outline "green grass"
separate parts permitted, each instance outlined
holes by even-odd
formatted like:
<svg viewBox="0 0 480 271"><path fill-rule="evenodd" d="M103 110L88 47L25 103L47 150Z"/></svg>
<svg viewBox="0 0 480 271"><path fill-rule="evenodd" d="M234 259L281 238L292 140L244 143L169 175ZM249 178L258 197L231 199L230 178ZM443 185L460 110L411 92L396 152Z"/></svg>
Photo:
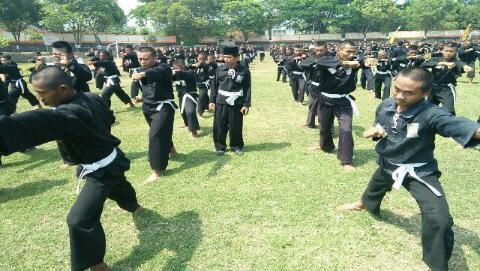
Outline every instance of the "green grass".
<svg viewBox="0 0 480 271"><path fill-rule="evenodd" d="M369 93L359 88L355 93L362 115L354 120L355 157L354 161L357 171L345 173L334 155L308 150L319 141L319 130L300 128L306 119L306 107L294 104L288 85L273 81L277 71L272 61L264 63L256 63L253 71L253 106L244 126L245 155L239 157L230 152L219 158L213 153L212 118L200 119L203 132L201 139L193 140L185 129L178 128L182 123L180 115L176 114L174 142L180 155L170 162L166 175L157 183L149 184L144 181L150 173L147 159L148 129L140 110L127 111L116 97L111 97L119 124L113 127L113 133L122 140L121 147L132 161L127 177L136 189L139 200L149 211L139 217L117 210L115 202L107 201L102 220L107 236L107 254L105 260L117 270L427 270L421 260L420 217L416 202L404 189L390 193L383 201L381 219L377 220L366 213L346 213L335 211L338 206L358 199L376 168L374 142L360 138L362 131L371 124L375 108L379 102ZM27 154L15 154L3 159L5 166L0 169L0 270L67 270L69 266L69 243L65 217L75 198L74 169L59 170L60 160L55 143L48 143ZM480 219L478 213L479 150L462 150L453 140L438 137L436 154L443 175L441 179L455 223L455 249L450 264L451 270L480 270ZM457 114L477 120L480 105L479 84L468 86L463 78L458 89ZM19 111L31 109L22 98ZM129 79L124 76L122 85L129 92Z"/></svg>

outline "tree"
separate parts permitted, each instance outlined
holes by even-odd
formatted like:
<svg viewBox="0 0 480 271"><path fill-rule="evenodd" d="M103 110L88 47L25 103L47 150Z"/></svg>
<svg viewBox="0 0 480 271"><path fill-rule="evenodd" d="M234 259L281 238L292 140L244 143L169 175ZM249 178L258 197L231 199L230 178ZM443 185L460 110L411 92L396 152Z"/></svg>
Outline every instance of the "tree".
<svg viewBox="0 0 480 271"><path fill-rule="evenodd" d="M223 4L223 10L222 14L225 15L223 19L227 26L228 30L232 31L236 30L241 31L246 41L248 41L248 36L252 33L262 34L265 29L266 22L264 15L264 10L258 1L252 0L238 0L234 1L229 1Z"/></svg>
<svg viewBox="0 0 480 271"><path fill-rule="evenodd" d="M41 17L41 5L35 0L17 0L13 1L9 0L0 0L0 24L9 32L13 35L16 44L19 44L21 32L25 30L29 27L36 24L40 21Z"/></svg>
<svg viewBox="0 0 480 271"><path fill-rule="evenodd" d="M3 36L0 35L0 49L6 47L8 47L9 46L9 42L7 38Z"/></svg>
<svg viewBox="0 0 480 271"><path fill-rule="evenodd" d="M272 40L272 29L276 26L278 26L282 24L285 20L285 15L284 15L278 0L263 0L261 2L264 12L264 16L268 33L269 39L270 40Z"/></svg>
<svg viewBox="0 0 480 271"><path fill-rule="evenodd" d="M44 27L52 31L59 31L70 30L74 32L75 40L75 44L80 44L82 32L86 31L94 34L97 43L101 43L98 34L102 32L106 32L114 28L123 28L126 24L126 16L118 5L117 0L44 0L43 10L45 14L44 18L42 22Z"/></svg>
<svg viewBox="0 0 480 271"><path fill-rule="evenodd" d="M438 29L442 28L442 24L449 12L452 8L455 3L453 0L411 0L406 7L404 15L406 19L407 23L407 27L412 30L420 30L424 31L424 35L426 36L427 31Z"/></svg>

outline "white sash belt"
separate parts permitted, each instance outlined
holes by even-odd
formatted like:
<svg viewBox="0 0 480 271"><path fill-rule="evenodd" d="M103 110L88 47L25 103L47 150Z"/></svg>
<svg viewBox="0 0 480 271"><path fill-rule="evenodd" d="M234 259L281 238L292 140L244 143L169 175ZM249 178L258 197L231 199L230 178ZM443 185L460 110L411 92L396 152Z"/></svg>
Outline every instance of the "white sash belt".
<svg viewBox="0 0 480 271"><path fill-rule="evenodd" d="M106 82L107 86L112 86L116 84L114 82L113 79L118 77L118 75L113 75L111 76L106 76L104 77L108 80Z"/></svg>
<svg viewBox="0 0 480 271"><path fill-rule="evenodd" d="M305 79L303 80L307 80L305 73L306 72L292 71L293 74L298 75L303 75L301 76Z"/></svg>
<svg viewBox="0 0 480 271"><path fill-rule="evenodd" d="M386 75L390 74L391 76L391 71L384 71L386 72L382 71L378 71L378 69L376 72L377 74Z"/></svg>
<svg viewBox="0 0 480 271"><path fill-rule="evenodd" d="M237 92L228 92L223 90L219 90L218 93L226 97L227 97L226 101L228 104L233 106L235 102L238 98L243 96L243 90L241 90Z"/></svg>
<svg viewBox="0 0 480 271"><path fill-rule="evenodd" d="M337 99L342 98L346 98L350 103L352 107L354 115L359 116L360 114L359 110L354 100L347 94L333 94L329 93L321 92L322 95L329 98Z"/></svg>
<svg viewBox="0 0 480 271"><path fill-rule="evenodd" d="M207 89L210 89L210 79L203 82L199 83L196 84L200 85L204 85Z"/></svg>
<svg viewBox="0 0 480 271"><path fill-rule="evenodd" d="M117 155L117 151L115 147L110 155L109 155L105 158L91 164L80 164L81 167L82 165L82 170L77 180L77 196L80 192L80 183L84 176L88 174L96 171L107 166L111 163L113 162Z"/></svg>
<svg viewBox="0 0 480 271"><path fill-rule="evenodd" d="M183 115L185 107L185 106L187 99L188 99L192 100L197 106L197 102L194 98L190 93L185 93L182 98L182 103L180 111Z"/></svg>
<svg viewBox="0 0 480 271"><path fill-rule="evenodd" d="M156 107L156 111L161 111L162 107L163 109L164 104L167 104L171 106L174 110L175 111L177 111L177 107L174 104L174 100L172 99L167 99L167 100L156 102L157 105L158 103L157 109Z"/></svg>
<svg viewBox="0 0 480 271"><path fill-rule="evenodd" d="M392 187L398 190L401 186L407 174L408 174L413 178L427 186L435 195L439 197L443 195L435 188L426 182L418 176L415 172L415 168L420 167L424 165L426 165L426 163L415 163L411 164L393 164L399 167L392 173L392 177L395 182L394 183Z"/></svg>
<svg viewBox="0 0 480 271"><path fill-rule="evenodd" d="M314 86L319 87L320 85L320 83L318 82L311 81L310 83Z"/></svg>
<svg viewBox="0 0 480 271"><path fill-rule="evenodd" d="M452 93L454 100L454 105L456 102L456 93L455 86L451 83L449 83L448 86L450 89Z"/></svg>
<svg viewBox="0 0 480 271"><path fill-rule="evenodd" d="M22 78L18 79L14 81L15 83L15 85L16 87L21 89L21 93L24 94L25 94L25 91L24 86L22 82Z"/></svg>

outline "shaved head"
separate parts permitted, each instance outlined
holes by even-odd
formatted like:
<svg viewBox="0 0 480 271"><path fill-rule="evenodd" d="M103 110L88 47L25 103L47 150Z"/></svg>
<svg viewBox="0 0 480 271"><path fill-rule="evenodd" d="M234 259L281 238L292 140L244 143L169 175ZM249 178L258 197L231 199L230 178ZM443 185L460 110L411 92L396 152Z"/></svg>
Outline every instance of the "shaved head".
<svg viewBox="0 0 480 271"><path fill-rule="evenodd" d="M41 86L45 89L53 90L58 88L60 86L64 85L72 89L73 89L73 85L72 78L60 68L56 66L47 66L34 74L32 77L32 83L36 85Z"/></svg>

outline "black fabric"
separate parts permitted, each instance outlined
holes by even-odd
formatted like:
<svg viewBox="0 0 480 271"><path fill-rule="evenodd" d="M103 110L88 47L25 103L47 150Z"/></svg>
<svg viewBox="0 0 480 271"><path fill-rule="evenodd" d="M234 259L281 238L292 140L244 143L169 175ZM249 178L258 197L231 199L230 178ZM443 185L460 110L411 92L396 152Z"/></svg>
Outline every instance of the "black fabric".
<svg viewBox="0 0 480 271"><path fill-rule="evenodd" d="M143 112L150 129L149 130L149 151L148 153L151 169L161 171L165 171L168 165L169 156L170 150L173 146L172 136L173 134L174 119L175 111L170 105L165 104L160 111Z"/></svg>
<svg viewBox="0 0 480 271"><path fill-rule="evenodd" d="M241 105L232 106L221 104L216 104L214 120L213 125L213 136L215 148L218 151L225 151L227 146L226 143L227 133L229 133L230 141L230 147L235 150L236 149L243 149L244 145L242 130L243 128L243 115L240 111L242 107Z"/></svg>

